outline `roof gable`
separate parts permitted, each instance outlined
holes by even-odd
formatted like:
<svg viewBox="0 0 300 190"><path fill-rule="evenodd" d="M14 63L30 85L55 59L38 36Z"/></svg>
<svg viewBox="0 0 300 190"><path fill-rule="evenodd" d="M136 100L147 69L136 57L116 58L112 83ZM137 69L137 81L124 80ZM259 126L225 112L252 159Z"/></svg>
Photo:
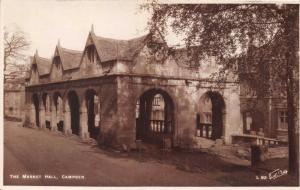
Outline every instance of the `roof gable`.
<svg viewBox="0 0 300 190"><path fill-rule="evenodd" d="M58 53L60 57L64 71L65 70L75 69L79 67L82 55L82 52L80 51L72 50L60 47L61 46L57 46Z"/></svg>
<svg viewBox="0 0 300 190"><path fill-rule="evenodd" d="M59 57L60 58L63 70L69 70L78 68L80 64L81 60L82 52L80 51L72 50L61 47L60 44L58 44L55 49L54 55L52 61L51 67L51 71L52 73L53 65L53 61L55 57Z"/></svg>
<svg viewBox="0 0 300 190"><path fill-rule="evenodd" d="M103 62L104 62L116 60L126 60L130 61L134 59L134 58L146 43L148 36L149 35L146 35L136 38L128 40L120 40L108 38L101 37L96 35L92 33L90 33L90 38L88 38L87 45L90 44L89 41L91 39L96 48L99 57L102 63Z"/></svg>
<svg viewBox="0 0 300 190"><path fill-rule="evenodd" d="M39 74L39 76L41 76L49 74L51 66L51 62L50 59L42 58L44 57L39 57L38 54L35 54L33 58L31 63L32 65L35 64L37 65L37 70Z"/></svg>

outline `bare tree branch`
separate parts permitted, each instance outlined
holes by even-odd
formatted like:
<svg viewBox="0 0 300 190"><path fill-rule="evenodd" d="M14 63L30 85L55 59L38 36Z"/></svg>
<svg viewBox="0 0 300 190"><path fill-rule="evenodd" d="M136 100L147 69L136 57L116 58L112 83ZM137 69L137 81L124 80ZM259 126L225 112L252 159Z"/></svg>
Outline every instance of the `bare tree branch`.
<svg viewBox="0 0 300 190"><path fill-rule="evenodd" d="M30 42L23 31L22 31L17 28L10 32L6 29L8 28L4 28L5 32L4 33L4 70L6 70L8 64L10 64L17 59L24 58L24 51L28 49L30 45Z"/></svg>

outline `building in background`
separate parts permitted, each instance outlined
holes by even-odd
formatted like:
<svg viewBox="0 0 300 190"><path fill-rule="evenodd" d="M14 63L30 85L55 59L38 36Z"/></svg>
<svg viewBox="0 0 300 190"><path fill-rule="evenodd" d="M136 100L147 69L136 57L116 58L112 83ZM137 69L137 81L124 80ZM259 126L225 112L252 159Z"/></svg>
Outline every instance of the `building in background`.
<svg viewBox="0 0 300 190"><path fill-rule="evenodd" d="M12 64L14 65L9 65L4 72L4 117L6 120L21 121L19 122L24 121L25 115L25 80L28 69L27 65L21 64Z"/></svg>

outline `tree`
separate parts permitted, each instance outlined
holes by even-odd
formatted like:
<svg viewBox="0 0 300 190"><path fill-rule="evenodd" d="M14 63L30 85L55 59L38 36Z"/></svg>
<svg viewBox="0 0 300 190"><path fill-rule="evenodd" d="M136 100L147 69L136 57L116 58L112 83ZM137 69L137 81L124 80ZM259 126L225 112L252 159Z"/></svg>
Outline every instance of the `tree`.
<svg viewBox="0 0 300 190"><path fill-rule="evenodd" d="M18 28L16 27L11 30L9 30L6 26L4 29L4 71L6 70L7 66L7 65L12 64L16 60L21 59L25 57L24 52L24 51L28 49L30 45L30 43L25 34L25 33Z"/></svg>
<svg viewBox="0 0 300 190"><path fill-rule="evenodd" d="M229 73L236 73L235 81L241 81L243 76L250 84L260 96L265 96L273 89L270 85L270 80L278 81L282 87L277 89L284 92L287 101L288 123L289 157L289 174L298 174L299 164L297 153L297 142L298 138L295 127L296 105L295 99L298 94L299 79L297 78L299 71L298 53L299 49L298 45L299 37L299 5L254 4L159 4L155 1L142 7L150 11L152 15L149 25L151 29L158 30L162 35L167 35L170 29L176 34L182 36L188 53L192 59L197 60L211 56L215 58L216 62L220 67L220 71L211 76L219 81L224 81ZM249 75L244 75L245 67L254 73Z"/></svg>

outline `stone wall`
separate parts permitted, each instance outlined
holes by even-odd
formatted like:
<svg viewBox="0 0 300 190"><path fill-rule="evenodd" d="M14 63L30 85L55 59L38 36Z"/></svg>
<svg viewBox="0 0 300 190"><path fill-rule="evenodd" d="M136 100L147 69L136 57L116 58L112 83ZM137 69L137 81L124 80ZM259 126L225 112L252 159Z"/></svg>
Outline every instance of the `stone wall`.
<svg viewBox="0 0 300 190"><path fill-rule="evenodd" d="M13 90L5 90L4 95L4 115L6 119L12 119L23 120L24 116L25 98L25 90L24 86L19 89Z"/></svg>
<svg viewBox="0 0 300 190"><path fill-rule="evenodd" d="M209 91L208 84L203 83L201 89L196 85L200 82L195 81L187 84L185 80L175 79L158 79L147 77L120 76L118 79L118 120L119 124L118 137L127 144L131 144L135 142L136 128L136 122L135 118L136 104L142 94L152 89L158 89L167 93L171 98L174 105L174 125L175 127L173 139L174 146L185 147L194 147L197 143L197 138L195 138L196 130L196 115L201 107L200 102L200 97L205 93ZM223 132L225 143L231 143L231 134L241 134L241 123L239 97L237 89L230 86L227 87L229 88L224 90L223 95L225 103L224 122L224 127Z"/></svg>

